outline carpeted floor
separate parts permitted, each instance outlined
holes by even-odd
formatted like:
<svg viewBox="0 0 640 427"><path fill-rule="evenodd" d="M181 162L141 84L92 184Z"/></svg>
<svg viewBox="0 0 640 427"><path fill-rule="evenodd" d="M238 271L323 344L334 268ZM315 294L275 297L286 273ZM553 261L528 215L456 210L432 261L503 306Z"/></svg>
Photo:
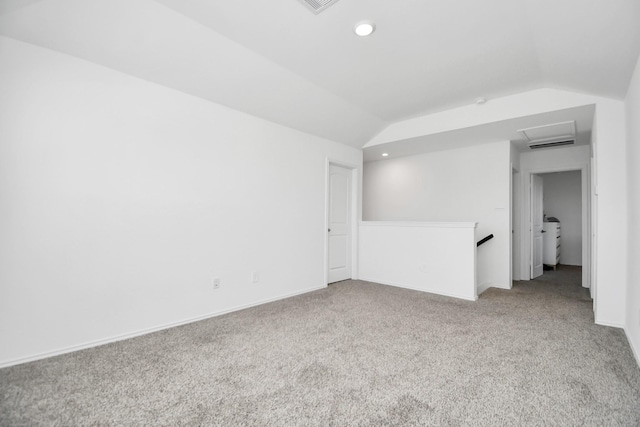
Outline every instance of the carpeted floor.
<svg viewBox="0 0 640 427"><path fill-rule="evenodd" d="M580 269L562 268L556 272L547 271L540 280L516 283L511 291L489 289L475 303L358 281L338 282L327 289L122 342L0 370L0 424L9 426L32 425L287 425L355 426L364 425L457 425L640 426L640 372L622 330L593 325L592 304L587 291L579 287Z"/></svg>

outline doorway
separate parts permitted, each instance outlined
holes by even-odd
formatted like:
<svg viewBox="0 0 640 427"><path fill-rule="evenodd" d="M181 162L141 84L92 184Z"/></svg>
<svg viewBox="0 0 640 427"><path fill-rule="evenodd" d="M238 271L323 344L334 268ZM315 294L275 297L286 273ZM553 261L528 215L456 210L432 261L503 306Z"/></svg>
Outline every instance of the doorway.
<svg viewBox="0 0 640 427"><path fill-rule="evenodd" d="M582 266L582 212L581 175L580 171L566 171L541 174L544 182L544 212L547 221L558 221L560 232L560 264L572 266Z"/></svg>
<svg viewBox="0 0 640 427"><path fill-rule="evenodd" d="M327 284L354 278L353 271L355 224L354 215L356 208L354 195L356 191L354 173L355 169L332 163L328 164L327 192Z"/></svg>
<svg viewBox="0 0 640 427"><path fill-rule="evenodd" d="M534 244L533 239L533 218L531 213L533 209L533 176L540 176L543 181L543 215L547 214L547 219L556 219L560 221L561 227L561 233L565 233L562 225L563 221L572 229L566 237L561 234L560 262L570 265L582 265L582 286L589 289L592 285L591 281L590 234L591 226L589 173L587 165L580 165L576 167L541 168L534 170L527 170L523 176L524 194L531 195L522 199L524 205L522 210L525 215L522 225L523 236L526 240L521 247L523 252L522 257L523 276L520 280L528 280L534 277L532 273ZM558 207L559 204L565 204L570 200L572 208ZM566 193L567 185L573 189L571 194ZM568 246L563 258L563 244ZM551 207L553 212L547 210Z"/></svg>
<svg viewBox="0 0 640 427"><path fill-rule="evenodd" d="M544 209L543 200L544 193L543 186L544 185L543 178L539 175L532 174L530 184L531 204L530 202L531 210L530 214L531 228L531 264L530 278L533 279L542 275L544 267L543 262L543 235L544 231L543 226Z"/></svg>

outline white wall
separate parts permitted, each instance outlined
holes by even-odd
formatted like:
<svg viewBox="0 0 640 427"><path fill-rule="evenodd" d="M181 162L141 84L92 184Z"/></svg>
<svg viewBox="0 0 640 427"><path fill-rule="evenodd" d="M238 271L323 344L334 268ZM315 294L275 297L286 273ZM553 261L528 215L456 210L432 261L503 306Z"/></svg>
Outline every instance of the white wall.
<svg viewBox="0 0 640 427"><path fill-rule="evenodd" d="M596 285L600 285L595 291L595 317L598 324L622 327L625 322L626 303L627 261L626 254L619 251L627 246L628 221L626 216L627 208L627 175L625 102L618 100L555 89L543 88L491 100L480 108L476 105L470 105L403 121L392 124L370 141L366 146L371 146L485 124L514 118L594 104L596 108L593 132L594 154L593 185L597 185L597 194L593 201L594 260L593 267ZM526 248L525 236L521 236L523 253Z"/></svg>
<svg viewBox="0 0 640 427"><path fill-rule="evenodd" d="M596 104L596 131L597 137L594 143L595 156L596 216L596 286L596 306L595 313L596 323L623 328L625 323L626 307L627 264L629 259L626 252L628 237L627 198L626 145L626 129L625 107L623 102L602 100Z"/></svg>
<svg viewBox="0 0 640 427"><path fill-rule="evenodd" d="M581 193L585 197L581 197L582 207L581 211L582 217L582 266L588 266L590 254L590 240L584 237L589 235L590 214L589 209L589 186L590 180L589 167L591 151L591 146L577 146L527 151L521 154L521 194L526 195L530 194L530 174L540 174L546 172L555 172L573 170L580 170L581 176ZM528 280L530 276L530 247L531 243L529 230L530 214L530 199L528 195L520 198L521 250L521 280ZM589 288L592 281L590 268L582 268L582 285Z"/></svg>
<svg viewBox="0 0 640 427"><path fill-rule="evenodd" d="M513 143L511 143L510 146L510 156L511 166L513 170L519 171L520 169L520 152L518 151Z"/></svg>
<svg viewBox="0 0 640 427"><path fill-rule="evenodd" d="M0 263L0 366L80 347L323 287L324 279L326 162L327 158L355 165L362 164L362 151L264 121L242 113L58 53L0 37ZM212 276L221 278L221 289L212 290ZM260 283L250 284L252 271L259 271Z"/></svg>
<svg viewBox="0 0 640 427"><path fill-rule="evenodd" d="M479 248L477 261L479 294L488 286L510 288L510 253L509 248L511 236L509 217L510 191L509 184L511 172L510 159L510 142L501 142L366 163L363 175L363 219L367 221L423 221L446 222L477 222L477 236L481 238L489 234L494 234L495 238Z"/></svg>
<svg viewBox="0 0 640 427"><path fill-rule="evenodd" d="M557 217L561 223L561 241L560 264L582 266L582 202L581 171L570 171L545 174L541 174L544 184L544 212L549 217Z"/></svg>
<svg viewBox="0 0 640 427"><path fill-rule="evenodd" d="M411 222L364 222L360 223L359 279L470 300L477 300L476 275L476 223L433 223Z"/></svg>
<svg viewBox="0 0 640 427"><path fill-rule="evenodd" d="M636 359L640 365L640 58L634 72L632 81L626 98L627 140L628 211L629 227L627 245L629 264L626 299L627 305L625 330L636 355Z"/></svg>
<svg viewBox="0 0 640 427"><path fill-rule="evenodd" d="M520 214L522 191L520 183L521 175L520 153L512 143L510 147L511 159L511 165L512 171L510 184L511 188L510 192L511 196L510 204L511 210L511 223L510 228L512 231L511 252L512 256L511 261L511 280L519 280L521 274L520 270L521 234L520 224L521 220Z"/></svg>
<svg viewBox="0 0 640 427"><path fill-rule="evenodd" d="M577 169L589 163L590 155L590 147L585 145L580 146L546 149L542 149L532 150L521 153L520 160L520 164L523 171L532 171L557 170L559 171L573 169Z"/></svg>

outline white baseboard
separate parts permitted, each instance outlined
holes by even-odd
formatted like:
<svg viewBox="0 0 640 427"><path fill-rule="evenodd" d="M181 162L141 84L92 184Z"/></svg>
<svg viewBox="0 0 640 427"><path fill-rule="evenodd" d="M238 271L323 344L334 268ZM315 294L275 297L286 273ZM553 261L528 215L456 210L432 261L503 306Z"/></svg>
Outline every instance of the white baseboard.
<svg viewBox="0 0 640 427"><path fill-rule="evenodd" d="M0 368L4 368L73 352L103 345L136 337L183 325L199 321L237 311L272 302L327 288L327 285L312 288L258 301L256 302L206 314L199 316L133 332L102 339L91 341L84 343L34 355L0 362Z"/></svg>
<svg viewBox="0 0 640 427"><path fill-rule="evenodd" d="M631 339L628 333L626 328L624 328L625 335L629 344L636 361L637 365L640 367L640 350L635 347L634 348L634 343Z"/></svg>
<svg viewBox="0 0 640 427"><path fill-rule="evenodd" d="M596 320L594 323L601 326L613 327L617 328L624 329L624 325L623 324L619 324L617 323L604 321Z"/></svg>
<svg viewBox="0 0 640 427"><path fill-rule="evenodd" d="M364 281L381 284L383 285L396 287L418 291L444 296L456 298L471 301L476 301L478 296L472 297L438 291L436 290L424 288L419 288L414 286L377 280L372 278L360 277L359 280Z"/></svg>
<svg viewBox="0 0 640 427"><path fill-rule="evenodd" d="M480 295L484 292L490 288L500 289L504 290L508 290L512 289L512 287L495 284L495 283L488 282L478 286L478 295Z"/></svg>
<svg viewBox="0 0 640 427"><path fill-rule="evenodd" d="M484 292L489 288L492 287L491 283L483 283L485 284L478 285L477 292L478 295L480 295Z"/></svg>

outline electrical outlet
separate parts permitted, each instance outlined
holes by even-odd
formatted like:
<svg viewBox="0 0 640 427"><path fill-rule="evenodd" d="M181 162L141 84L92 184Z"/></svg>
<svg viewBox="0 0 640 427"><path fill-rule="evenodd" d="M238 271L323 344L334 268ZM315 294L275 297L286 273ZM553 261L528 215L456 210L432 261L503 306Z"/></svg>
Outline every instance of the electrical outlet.
<svg viewBox="0 0 640 427"><path fill-rule="evenodd" d="M219 289L220 285L220 278L216 278L218 277L212 279L213 287L214 290Z"/></svg>
<svg viewBox="0 0 640 427"><path fill-rule="evenodd" d="M251 276L251 281L254 285L255 284L259 282L259 273L257 272L253 272Z"/></svg>

